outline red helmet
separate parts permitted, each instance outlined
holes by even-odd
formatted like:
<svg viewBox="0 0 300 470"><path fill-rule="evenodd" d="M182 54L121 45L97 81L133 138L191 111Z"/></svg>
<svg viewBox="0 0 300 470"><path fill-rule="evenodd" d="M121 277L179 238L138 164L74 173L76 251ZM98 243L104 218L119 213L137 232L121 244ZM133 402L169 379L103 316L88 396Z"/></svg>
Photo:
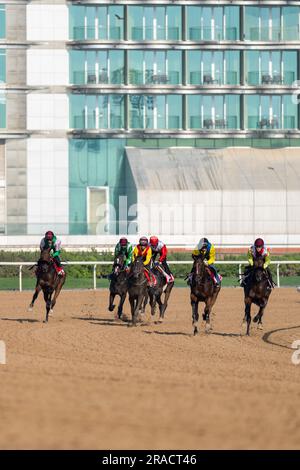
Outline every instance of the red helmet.
<svg viewBox="0 0 300 470"><path fill-rule="evenodd" d="M157 246L159 241L158 239L159 238L155 236L151 236L150 239L150 244L153 246Z"/></svg>
<svg viewBox="0 0 300 470"><path fill-rule="evenodd" d="M264 240L262 238L258 238L256 239L254 244L256 248L260 248L264 246Z"/></svg>
<svg viewBox="0 0 300 470"><path fill-rule="evenodd" d="M51 231L47 231L45 234L45 239L48 240L52 240L54 237L54 233Z"/></svg>
<svg viewBox="0 0 300 470"><path fill-rule="evenodd" d="M148 241L147 237L144 236L139 239L139 244L142 246L146 246L148 245Z"/></svg>
<svg viewBox="0 0 300 470"><path fill-rule="evenodd" d="M121 246L126 246L128 242L127 238L123 237L121 238L120 238L119 242Z"/></svg>

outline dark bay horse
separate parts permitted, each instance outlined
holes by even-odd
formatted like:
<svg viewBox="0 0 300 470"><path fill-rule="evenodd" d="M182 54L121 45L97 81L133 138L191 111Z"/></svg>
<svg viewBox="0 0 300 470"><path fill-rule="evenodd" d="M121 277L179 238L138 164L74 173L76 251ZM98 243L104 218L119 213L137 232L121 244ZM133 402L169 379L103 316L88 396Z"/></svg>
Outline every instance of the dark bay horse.
<svg viewBox="0 0 300 470"><path fill-rule="evenodd" d="M253 319L254 322L258 322L258 328L262 329L262 319L273 285L267 273L263 268L264 261L263 258L256 258L253 267L247 277L248 278L244 286L244 292L245 314L243 321L243 325L247 324L246 334L250 336L251 312L251 307L252 303L259 307L259 311Z"/></svg>
<svg viewBox="0 0 300 470"><path fill-rule="evenodd" d="M136 326L139 312L140 312L143 302L147 294L147 284L148 282L145 276L144 271L145 267L144 266L142 257L138 257L131 263L130 269L127 280L128 291L132 317L132 326Z"/></svg>
<svg viewBox="0 0 300 470"><path fill-rule="evenodd" d="M194 257L194 262L192 271L191 288L191 292L190 296L192 308L192 315L194 331L194 335L198 334L198 322L199 318L198 307L199 302L204 302L205 306L203 315L203 319L206 323L205 330L208 334L211 328L210 321L210 316L212 308L215 303L221 288L221 285L215 285L208 271L203 259L201 256Z"/></svg>
<svg viewBox="0 0 300 470"><path fill-rule="evenodd" d="M109 278L111 279L109 288L110 292L109 301L109 305L108 310L113 311L115 307L114 303L113 303L116 295L120 296L120 300L118 308L118 318L120 319L122 315L123 311L123 304L124 304L127 292L127 273L124 265L125 261L124 256L120 255L115 258L113 266L113 271Z"/></svg>
<svg viewBox="0 0 300 470"><path fill-rule="evenodd" d="M159 269L154 267L152 270L152 274L154 275L156 283L152 286L148 286L148 292L151 309L151 315L154 316L156 311L156 304L160 305L159 306L159 311L160 315L159 318L159 322L163 322L165 312L167 308L169 298L172 290L174 286L174 280L166 285L166 278ZM164 297L163 302L161 298L163 294L164 292Z"/></svg>
<svg viewBox="0 0 300 470"><path fill-rule="evenodd" d="M59 276L56 271L54 264L51 257L50 252L51 248L41 250L40 260L39 258L37 265L36 274L37 279L35 291L30 305L29 310L33 310L34 303L37 298L40 291L43 291L44 298L46 305L46 317L45 322L48 322L49 311L51 314L56 303L57 298L65 282L66 278L66 274ZM54 292L54 296L52 300L53 291Z"/></svg>

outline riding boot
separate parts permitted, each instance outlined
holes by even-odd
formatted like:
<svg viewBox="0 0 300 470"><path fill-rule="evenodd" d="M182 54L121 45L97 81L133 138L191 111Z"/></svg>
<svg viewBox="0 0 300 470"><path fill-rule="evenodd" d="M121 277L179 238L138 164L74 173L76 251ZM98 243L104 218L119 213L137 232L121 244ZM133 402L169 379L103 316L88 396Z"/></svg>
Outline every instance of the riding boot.
<svg viewBox="0 0 300 470"><path fill-rule="evenodd" d="M53 258L54 264L55 262L56 270L56 271L59 276L63 276L65 273L62 266L61 267L61 262L59 258L59 256L58 258L57 256Z"/></svg>
<svg viewBox="0 0 300 470"><path fill-rule="evenodd" d="M193 274L192 272L188 274L187 283L190 287L192 284Z"/></svg>

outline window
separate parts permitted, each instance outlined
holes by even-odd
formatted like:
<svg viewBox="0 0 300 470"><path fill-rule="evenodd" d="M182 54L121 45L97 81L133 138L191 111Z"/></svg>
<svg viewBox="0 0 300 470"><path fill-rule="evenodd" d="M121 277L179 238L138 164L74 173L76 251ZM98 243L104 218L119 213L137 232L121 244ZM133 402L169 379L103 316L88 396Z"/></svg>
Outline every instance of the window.
<svg viewBox="0 0 300 470"><path fill-rule="evenodd" d="M155 85L166 84L170 84L174 85L182 83L182 55L181 51L146 51L137 50L128 52L129 68L129 84L140 85L151 84Z"/></svg>
<svg viewBox="0 0 300 470"><path fill-rule="evenodd" d="M187 51L187 82L192 85L212 85L235 84L239 84L240 68L240 59L238 51Z"/></svg>
<svg viewBox="0 0 300 470"><path fill-rule="evenodd" d="M94 40L100 39L105 40L117 40L124 39L124 10L123 6L79 6L71 5L69 10L70 14L70 39L83 40L85 39Z"/></svg>
<svg viewBox="0 0 300 470"><path fill-rule="evenodd" d="M182 128L182 97L179 95L162 95L158 96L150 95L134 95L129 97L129 110L130 128L143 129L178 129Z"/></svg>
<svg viewBox="0 0 300 470"><path fill-rule="evenodd" d="M297 109L297 105L293 103L291 95L253 95L249 96L246 96L245 108L246 114L246 127L249 129L294 129L298 127Z"/></svg>
<svg viewBox="0 0 300 470"><path fill-rule="evenodd" d="M246 82L250 85L291 85L297 78L297 55L296 51L256 51L254 50L245 52L245 64Z"/></svg>
<svg viewBox="0 0 300 470"><path fill-rule="evenodd" d="M0 83L5 83L6 81L6 50L4 49L0 49Z"/></svg>
<svg viewBox="0 0 300 470"><path fill-rule="evenodd" d="M119 129L124 128L124 95L104 95L70 95L70 127L77 129Z"/></svg>
<svg viewBox="0 0 300 470"><path fill-rule="evenodd" d="M6 37L6 18L5 5L0 5L0 38L2 39Z"/></svg>
<svg viewBox="0 0 300 470"><path fill-rule="evenodd" d="M228 39L229 40L235 40L239 38L239 7L215 7L187 6L187 32L188 40L196 41L207 40L212 40L216 41Z"/></svg>
<svg viewBox="0 0 300 470"><path fill-rule="evenodd" d="M128 6L128 21L129 39L137 41L152 40L177 40L181 39L181 7L173 6Z"/></svg>
<svg viewBox="0 0 300 470"><path fill-rule="evenodd" d="M6 128L6 100L4 92L0 92L0 128Z"/></svg>
<svg viewBox="0 0 300 470"><path fill-rule="evenodd" d="M91 50L85 51L72 50L70 53L70 83L77 84L90 84L88 85L97 84L124 84L124 51L120 50L100 51Z"/></svg>
<svg viewBox="0 0 300 470"><path fill-rule="evenodd" d="M239 96L235 95L190 95L187 99L187 113L188 127L191 129L204 129L208 130L215 129L240 129L240 111Z"/></svg>
<svg viewBox="0 0 300 470"><path fill-rule="evenodd" d="M245 39L255 41L268 41L289 40L299 40L299 21L300 7L268 7L245 7Z"/></svg>

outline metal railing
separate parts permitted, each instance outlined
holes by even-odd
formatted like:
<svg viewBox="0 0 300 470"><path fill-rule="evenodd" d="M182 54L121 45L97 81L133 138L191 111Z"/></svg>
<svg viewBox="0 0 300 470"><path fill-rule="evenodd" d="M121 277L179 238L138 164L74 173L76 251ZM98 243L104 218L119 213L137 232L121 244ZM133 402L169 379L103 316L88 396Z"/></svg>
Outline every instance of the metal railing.
<svg viewBox="0 0 300 470"><path fill-rule="evenodd" d="M71 261L69 262L64 262L61 264L68 265L72 265L93 266L93 289L96 290L97 288L97 266L102 265L111 266L113 261ZM23 277L22 270L24 266L32 266L36 264L34 261L32 262L0 262L0 266L19 266L19 291L22 292L23 288ZM290 265L300 264L300 260L291 260L285 261L272 261L271 264L276 266L276 282L278 289L280 286L280 266L285 265L292 264ZM242 266L248 264L248 262L239 260L233 261L216 261L214 265L234 265L238 266L239 275L242 275ZM168 263L170 265L191 265L194 261L177 261L169 260Z"/></svg>

